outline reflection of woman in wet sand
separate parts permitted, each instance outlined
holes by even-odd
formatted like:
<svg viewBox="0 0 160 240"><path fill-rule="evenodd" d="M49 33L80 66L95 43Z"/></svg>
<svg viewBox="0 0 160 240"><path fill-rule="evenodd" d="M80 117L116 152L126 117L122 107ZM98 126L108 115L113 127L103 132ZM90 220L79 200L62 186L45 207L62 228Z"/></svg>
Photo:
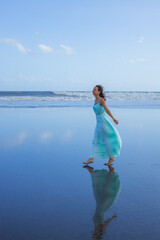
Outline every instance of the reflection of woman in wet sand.
<svg viewBox="0 0 160 240"><path fill-rule="evenodd" d="M114 172L114 168L111 166L109 166L109 171L105 170L106 169L98 170L94 170L94 168L90 167L87 165L83 167L85 168L90 172L92 181L92 185L95 198L96 202L96 209L95 214L93 218L95 229L93 234L93 238L96 239L101 239L103 235L104 231L106 227L113 219L117 217L118 216L114 215L106 220L104 219L106 211L108 210L115 201L118 196L121 187L120 182L119 176L118 174Z"/></svg>

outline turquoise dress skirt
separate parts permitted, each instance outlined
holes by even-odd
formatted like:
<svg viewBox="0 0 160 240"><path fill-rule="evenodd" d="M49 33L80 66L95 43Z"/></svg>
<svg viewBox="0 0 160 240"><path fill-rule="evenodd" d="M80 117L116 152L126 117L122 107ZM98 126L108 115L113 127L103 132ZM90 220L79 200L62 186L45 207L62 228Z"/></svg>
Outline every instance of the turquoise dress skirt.
<svg viewBox="0 0 160 240"><path fill-rule="evenodd" d="M90 156L90 158L98 157L103 158L107 158L114 157L120 155L120 151L122 146L122 141L120 136L117 130L107 119L107 114L103 106L100 105L99 102L95 105L94 103L93 108L93 109L96 115L96 118L97 122L96 126L92 143L92 153Z"/></svg>

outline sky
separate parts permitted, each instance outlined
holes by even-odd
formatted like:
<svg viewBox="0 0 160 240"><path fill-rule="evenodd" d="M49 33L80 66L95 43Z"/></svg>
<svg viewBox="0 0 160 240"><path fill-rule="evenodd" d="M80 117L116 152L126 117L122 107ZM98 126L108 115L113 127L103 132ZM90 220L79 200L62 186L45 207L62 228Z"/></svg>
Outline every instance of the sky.
<svg viewBox="0 0 160 240"><path fill-rule="evenodd" d="M101 84L105 91L160 91L160 14L160 1L156 0L136 0L132 1L124 0L40 0L29 0L25 1L15 0L6 0L1 2L0 15L0 91L91 91L95 84Z"/></svg>

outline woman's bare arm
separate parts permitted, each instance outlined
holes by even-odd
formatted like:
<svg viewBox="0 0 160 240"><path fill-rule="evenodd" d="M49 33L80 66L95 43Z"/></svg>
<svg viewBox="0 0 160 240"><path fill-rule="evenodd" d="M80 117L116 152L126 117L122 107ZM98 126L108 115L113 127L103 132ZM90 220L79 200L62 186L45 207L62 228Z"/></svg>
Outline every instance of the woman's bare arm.
<svg viewBox="0 0 160 240"><path fill-rule="evenodd" d="M100 106L101 104L104 108L106 112L113 120L116 124L118 124L118 120L115 119L110 111L107 106L104 99L102 98L101 97Z"/></svg>

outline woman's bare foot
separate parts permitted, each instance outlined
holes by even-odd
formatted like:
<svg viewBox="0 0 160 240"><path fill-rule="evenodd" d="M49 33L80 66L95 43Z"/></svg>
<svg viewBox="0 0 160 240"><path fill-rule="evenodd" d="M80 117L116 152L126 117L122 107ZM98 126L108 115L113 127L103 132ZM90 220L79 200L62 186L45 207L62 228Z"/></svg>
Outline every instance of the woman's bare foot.
<svg viewBox="0 0 160 240"><path fill-rule="evenodd" d="M115 157L111 157L111 159L110 157L108 163L103 164L109 166L110 166L115 159L113 158Z"/></svg>
<svg viewBox="0 0 160 240"><path fill-rule="evenodd" d="M94 162L94 158L89 158L88 161L84 162L83 163L83 164L87 164L92 163Z"/></svg>

